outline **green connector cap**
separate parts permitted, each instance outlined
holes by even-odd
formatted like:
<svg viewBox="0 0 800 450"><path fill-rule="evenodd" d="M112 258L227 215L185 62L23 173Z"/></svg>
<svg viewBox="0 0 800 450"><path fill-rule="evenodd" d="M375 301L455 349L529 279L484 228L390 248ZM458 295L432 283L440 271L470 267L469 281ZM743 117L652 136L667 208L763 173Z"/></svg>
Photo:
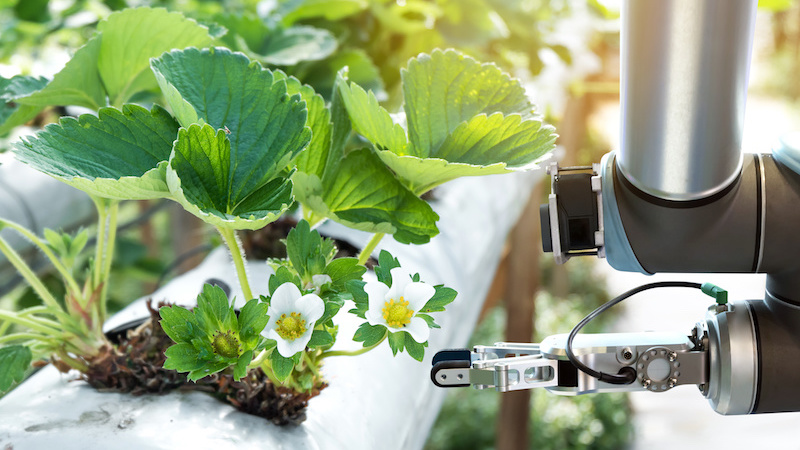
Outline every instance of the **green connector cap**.
<svg viewBox="0 0 800 450"><path fill-rule="evenodd" d="M711 283L702 283L701 288L702 292L709 296L713 297L717 303L717 304L722 305L727 304L728 300L728 292L725 290Z"/></svg>

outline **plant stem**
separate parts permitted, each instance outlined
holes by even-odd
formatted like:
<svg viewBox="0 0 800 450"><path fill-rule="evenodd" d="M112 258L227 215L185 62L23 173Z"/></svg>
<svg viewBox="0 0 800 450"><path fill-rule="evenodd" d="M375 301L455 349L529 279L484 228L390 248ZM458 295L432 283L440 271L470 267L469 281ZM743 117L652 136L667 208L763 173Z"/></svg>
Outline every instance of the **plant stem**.
<svg viewBox="0 0 800 450"><path fill-rule="evenodd" d="M325 351L320 355L320 359L336 356L357 356L365 353L375 348L383 342L387 338L388 334L388 329L383 337L376 343L368 347L363 348L358 350L348 351Z"/></svg>
<svg viewBox="0 0 800 450"><path fill-rule="evenodd" d="M318 365L315 362L308 352L303 351L302 354L305 361L307 365L314 375L318 377L320 376Z"/></svg>
<svg viewBox="0 0 800 450"><path fill-rule="evenodd" d="M19 317L15 312L0 310L0 319L26 327L49 336L59 338L63 332L57 328L55 328L48 324L42 322L43 319L32 317ZM55 322L47 321L56 325Z"/></svg>
<svg viewBox="0 0 800 450"><path fill-rule="evenodd" d="M367 262L371 255L373 251L386 234L383 233L376 233L364 248L359 255L358 260L358 265L363 265Z"/></svg>
<svg viewBox="0 0 800 450"><path fill-rule="evenodd" d="M102 324L105 320L107 312L107 295L108 287L115 248L115 243L117 231L117 223L119 207L119 201L110 201L108 207L108 229L106 232L106 242L104 252L104 257L102 269L103 270L101 280L103 284L100 297L99 305L100 323L96 325Z"/></svg>
<svg viewBox="0 0 800 450"><path fill-rule="evenodd" d="M98 214L97 230L95 254L95 259L93 263L92 272L93 288L97 288L101 282L104 252L104 248L106 241L105 237L107 213L105 202L103 199L92 197L96 207Z"/></svg>
<svg viewBox="0 0 800 450"><path fill-rule="evenodd" d="M15 341L22 340L31 340L48 341L48 343L52 343L54 338L36 333L14 333L11 334L0 336L0 344L4 344Z"/></svg>
<svg viewBox="0 0 800 450"><path fill-rule="evenodd" d="M217 229L228 247L235 266L239 281L246 301L254 298L248 281L245 262L243 255L243 251L233 229L228 229L217 227Z"/></svg>
<svg viewBox="0 0 800 450"><path fill-rule="evenodd" d="M57 354L61 360L72 368L81 372L84 373L88 371L88 366L85 364L69 356L65 350L61 349L62 350L57 351Z"/></svg>
<svg viewBox="0 0 800 450"><path fill-rule="evenodd" d="M80 295L81 290L76 281L72 275L50 249L47 245L43 243L40 239L29 230L22 226L14 222L0 219L0 224L16 231L38 247L45 255L64 279L68 286L76 295Z"/></svg>
<svg viewBox="0 0 800 450"><path fill-rule="evenodd" d="M261 365L266 359L269 355L270 351L269 353L267 350L262 350L257 357L252 360L250 364L248 364L248 370L254 369L255 368Z"/></svg>
<svg viewBox="0 0 800 450"><path fill-rule="evenodd" d="M60 310L61 308L56 299L44 285L38 277L19 255L4 239L0 237L0 250L34 290L42 299L46 305L52 308Z"/></svg>

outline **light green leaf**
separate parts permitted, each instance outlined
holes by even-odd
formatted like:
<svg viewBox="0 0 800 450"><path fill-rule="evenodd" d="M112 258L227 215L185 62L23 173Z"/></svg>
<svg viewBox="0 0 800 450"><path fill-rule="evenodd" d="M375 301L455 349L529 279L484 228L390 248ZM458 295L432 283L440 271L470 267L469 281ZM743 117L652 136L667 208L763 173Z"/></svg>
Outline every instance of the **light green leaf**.
<svg viewBox="0 0 800 450"><path fill-rule="evenodd" d="M326 295L324 298L325 305L325 309L323 315L317 322L319 324L324 324L331 320L338 312L344 305L345 300L342 295Z"/></svg>
<svg viewBox="0 0 800 450"><path fill-rule="evenodd" d="M404 331L400 333L396 333L404 336L404 344L406 352L413 358L418 361L422 361L424 354L424 349L427 343L419 343L415 341L409 333Z"/></svg>
<svg viewBox="0 0 800 450"><path fill-rule="evenodd" d="M246 375L248 366L253 359L253 350L248 350L241 355L237 361L233 371L233 377L235 381L238 381Z"/></svg>
<svg viewBox="0 0 800 450"><path fill-rule="evenodd" d="M349 153L333 172L322 180L314 175L309 175L297 172L294 178L297 188L295 193L300 201L319 215L331 218L352 228L370 232L392 234L398 242L419 244L427 242L439 232L435 224L439 217L424 200L420 199L400 183L383 163L369 149L359 149Z"/></svg>
<svg viewBox="0 0 800 450"><path fill-rule="evenodd" d="M209 124L202 125L192 125L187 129L181 127L167 171L167 182L174 197L190 212L208 223L224 228L239 229L258 229L276 220L288 208L292 201L292 184L290 180L280 177L265 180L264 184L245 191L239 187L231 177L240 161L234 159L229 141L224 130L215 131Z"/></svg>
<svg viewBox="0 0 800 450"><path fill-rule="evenodd" d="M233 309L225 293L220 287L215 285L205 284L201 293L197 298L197 306L194 311L197 321L206 332L207 337L212 336L217 330L226 331L238 331L237 320Z"/></svg>
<svg viewBox="0 0 800 450"><path fill-rule="evenodd" d="M152 61L152 66L161 87L179 122L185 127L201 121L210 125L215 129L224 129L228 137L230 149L230 162L227 166L225 188L227 196L224 202L244 213L246 200L269 183L274 188L285 183L276 177L309 143L312 131L306 127L307 110L299 95L288 96L284 80L275 80L271 71L263 69L257 62L250 62L244 55L232 53L225 49L198 50L190 48L165 54L160 58ZM231 210L220 212L232 214Z"/></svg>
<svg viewBox="0 0 800 450"><path fill-rule="evenodd" d="M211 45L213 41L208 32L208 28L176 12L169 12L165 9L159 8L140 7L125 10L112 14L97 26L102 35L102 41L96 63L104 86L113 105L123 103L137 92L156 89L157 85L149 68L149 59L175 48L179 49L191 46L204 47Z"/></svg>
<svg viewBox="0 0 800 450"><path fill-rule="evenodd" d="M336 49L338 44L334 35L328 30L307 26L294 26L287 28L273 29L259 47L250 47L250 57L259 60L268 64L284 66L294 65L302 61L315 61L323 59L331 55Z"/></svg>
<svg viewBox="0 0 800 450"><path fill-rule="evenodd" d="M394 357L398 353L403 351L405 347L405 336L406 332L394 332L396 333L388 332L388 341Z"/></svg>
<svg viewBox="0 0 800 450"><path fill-rule="evenodd" d="M377 343L387 335L387 328L382 325L371 325L367 322L363 322L356 331L353 338L354 342L362 342L364 347L371 347Z"/></svg>
<svg viewBox="0 0 800 450"><path fill-rule="evenodd" d="M368 0L289 0L281 5L279 12L283 17L282 20L284 24L289 25L300 20L320 17L330 21L337 21L355 14L365 9L368 5Z"/></svg>
<svg viewBox="0 0 800 450"><path fill-rule="evenodd" d="M534 108L525 95L525 91L518 81L505 74L495 64L482 64L454 50L443 51L437 50L430 55L423 54L409 61L408 68L401 71L410 141L419 157L438 157L437 151L447 136L461 124L479 114L501 112L506 115L515 113L522 115L524 119L533 118Z"/></svg>
<svg viewBox="0 0 800 450"><path fill-rule="evenodd" d="M347 67L348 80L357 84L367 91L371 91L378 100L382 101L388 98L379 70L370 57L363 49L343 49L338 51L329 58L314 65L310 73L303 77L304 82L312 86L325 97L329 98L333 91L338 72Z"/></svg>
<svg viewBox="0 0 800 450"><path fill-rule="evenodd" d="M328 239L323 239L317 230L311 230L307 221L302 220L288 234L286 240L286 246L287 256L293 267L300 277L304 284L311 281L313 275L322 274L327 264L334 257L335 249L333 242Z"/></svg>
<svg viewBox="0 0 800 450"><path fill-rule="evenodd" d="M174 370L181 372L189 372L197 370L205 366L206 362L200 358L196 349L189 343L179 343L169 347L164 353L167 358L163 366L165 369Z"/></svg>
<svg viewBox="0 0 800 450"><path fill-rule="evenodd" d="M13 345L0 348L0 393L8 391L12 385L21 381L25 377L25 372L31 364L32 356L31 352L29 348L21 345Z"/></svg>
<svg viewBox="0 0 800 450"><path fill-rule="evenodd" d="M325 269L325 273L331 277L331 289L338 291L343 291L347 281L354 280L360 280L366 271L365 267L358 264L357 258L337 258L329 263Z"/></svg>
<svg viewBox="0 0 800 450"><path fill-rule="evenodd" d="M403 155L408 151L414 151L409 149L405 131L400 125L393 122L388 112L379 103L373 93L368 93L356 84L349 84L344 77L344 73L340 72L337 76L336 87L346 108L351 120L354 129L381 150L390 150L396 154Z"/></svg>
<svg viewBox="0 0 800 450"><path fill-rule="evenodd" d="M97 116L86 114L77 119L66 117L61 119L60 123L48 125L43 131L16 144L14 150L17 158L38 170L97 197L120 199L149 199L169 196L164 174L166 165L178 125L164 109L156 106L150 111L136 105L125 105L121 111L111 108L102 108Z"/></svg>
<svg viewBox="0 0 800 450"><path fill-rule="evenodd" d="M101 34L95 34L84 46L79 49L61 71L56 74L51 82L41 90L26 97L20 98L18 102L26 105L42 107L53 105L64 105L83 106L95 110L106 105L106 94L97 67L97 62L101 45Z"/></svg>
<svg viewBox="0 0 800 450"><path fill-rule="evenodd" d="M15 127L23 124L34 118L38 114L41 109L40 107L20 104L17 100L41 89L47 84L48 80L40 77L20 76L15 76L9 79L0 77L0 135L3 135Z"/></svg>

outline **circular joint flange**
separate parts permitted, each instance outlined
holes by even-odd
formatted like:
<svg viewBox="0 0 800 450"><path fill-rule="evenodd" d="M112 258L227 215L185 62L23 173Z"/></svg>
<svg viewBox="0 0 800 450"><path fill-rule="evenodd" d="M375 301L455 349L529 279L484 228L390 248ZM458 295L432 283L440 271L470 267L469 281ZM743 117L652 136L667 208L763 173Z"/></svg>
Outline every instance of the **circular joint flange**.
<svg viewBox="0 0 800 450"><path fill-rule="evenodd" d="M652 392L664 392L676 386L680 375L680 365L677 352L665 347L653 347L641 353L636 365L637 373L637 377L644 388Z"/></svg>

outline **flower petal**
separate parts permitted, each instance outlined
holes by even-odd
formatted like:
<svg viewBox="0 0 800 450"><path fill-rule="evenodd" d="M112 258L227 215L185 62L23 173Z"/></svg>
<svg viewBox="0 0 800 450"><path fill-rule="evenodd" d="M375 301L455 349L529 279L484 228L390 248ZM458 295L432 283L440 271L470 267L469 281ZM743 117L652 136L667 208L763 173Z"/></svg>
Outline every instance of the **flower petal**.
<svg viewBox="0 0 800 450"><path fill-rule="evenodd" d="M369 309L365 316L369 320L371 325L384 324L383 315L382 310L385 304L387 294L391 289L383 283L375 281L376 282L367 282L364 289L368 296L369 300Z"/></svg>
<svg viewBox="0 0 800 450"><path fill-rule="evenodd" d="M427 341L430 335L430 330L426 322L422 318L416 317L412 317L410 323L403 328L403 331L407 331L415 341L419 343L423 343Z"/></svg>
<svg viewBox="0 0 800 450"><path fill-rule="evenodd" d="M388 292L386 300L393 299L397 300L402 296L406 287L411 281L410 275L407 270L401 267L397 267L390 270L390 272L392 279L392 285L390 291Z"/></svg>
<svg viewBox="0 0 800 450"><path fill-rule="evenodd" d="M290 358L299 352L304 350L307 343L309 342L311 333L306 332L303 336L291 341L286 340L282 338L277 338L277 350L284 358Z"/></svg>
<svg viewBox="0 0 800 450"><path fill-rule="evenodd" d="M317 294L308 294L301 297L295 302L294 311L300 313L307 322L314 322L321 318L324 313L325 307L324 302Z"/></svg>
<svg viewBox="0 0 800 450"><path fill-rule="evenodd" d="M421 282L412 282L407 285L403 293L404 299L409 302L409 308L415 312L415 313L422 309L427 302L432 298L435 293L435 288L428 284Z"/></svg>
<svg viewBox="0 0 800 450"><path fill-rule="evenodd" d="M295 301L302 295L298 287L293 283L289 282L285 282L276 289L271 298L270 305L272 309L279 314L294 312Z"/></svg>

